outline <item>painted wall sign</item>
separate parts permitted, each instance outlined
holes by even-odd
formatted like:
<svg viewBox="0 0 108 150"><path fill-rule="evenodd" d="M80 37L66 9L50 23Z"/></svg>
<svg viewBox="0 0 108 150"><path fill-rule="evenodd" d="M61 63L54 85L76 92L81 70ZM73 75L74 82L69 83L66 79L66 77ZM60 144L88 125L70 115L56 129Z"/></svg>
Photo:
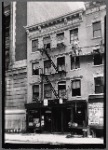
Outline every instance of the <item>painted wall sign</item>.
<svg viewBox="0 0 108 150"><path fill-rule="evenodd" d="M88 122L89 125L93 125L98 126L96 125L103 126L103 111L104 113L103 107L104 107L102 102L97 102L93 103L89 103L88 106L89 119Z"/></svg>

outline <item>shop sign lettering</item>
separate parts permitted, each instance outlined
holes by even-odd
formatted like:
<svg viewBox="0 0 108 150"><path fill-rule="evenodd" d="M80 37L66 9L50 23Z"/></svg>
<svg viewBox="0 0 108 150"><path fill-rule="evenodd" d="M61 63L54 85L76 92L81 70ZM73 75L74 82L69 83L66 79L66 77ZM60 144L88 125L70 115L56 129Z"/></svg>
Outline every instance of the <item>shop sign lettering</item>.
<svg viewBox="0 0 108 150"><path fill-rule="evenodd" d="M89 118L89 123L88 121L89 125L99 125L103 126L103 103L90 103L88 104Z"/></svg>

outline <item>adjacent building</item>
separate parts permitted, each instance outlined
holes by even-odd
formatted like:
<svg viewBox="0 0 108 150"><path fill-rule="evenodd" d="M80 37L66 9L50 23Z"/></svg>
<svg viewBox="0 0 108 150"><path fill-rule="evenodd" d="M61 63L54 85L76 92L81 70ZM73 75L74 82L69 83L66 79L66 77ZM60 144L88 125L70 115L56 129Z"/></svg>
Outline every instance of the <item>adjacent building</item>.
<svg viewBox="0 0 108 150"><path fill-rule="evenodd" d="M5 117L5 130L11 132L9 131L13 131L13 130L18 132L26 129L26 115L25 106L27 94L27 62L27 41L26 32L24 28L23 28L27 23L27 3L25 2L20 3L18 2L4 2L3 5L3 34L4 40L3 53L5 50L5 66L3 66L5 69L5 96L4 98L5 102L4 107L5 107L4 111Z"/></svg>
<svg viewBox="0 0 108 150"><path fill-rule="evenodd" d="M80 134L84 131L90 131L94 136L98 136L102 135L104 123L104 101L105 103L104 94L104 71L105 37L105 25L106 7L104 3L98 2L85 2L85 8L87 9L80 8L56 17L49 18L33 24L29 25L29 19L35 20L35 14L34 17L30 13L32 10L28 2L28 14L27 12L28 23L26 27L27 35L27 103L25 106L27 114L26 117L26 127L28 132L36 132L40 131L47 132L66 132L70 131L69 126L71 124L73 131ZM33 3L34 7L36 3Z"/></svg>

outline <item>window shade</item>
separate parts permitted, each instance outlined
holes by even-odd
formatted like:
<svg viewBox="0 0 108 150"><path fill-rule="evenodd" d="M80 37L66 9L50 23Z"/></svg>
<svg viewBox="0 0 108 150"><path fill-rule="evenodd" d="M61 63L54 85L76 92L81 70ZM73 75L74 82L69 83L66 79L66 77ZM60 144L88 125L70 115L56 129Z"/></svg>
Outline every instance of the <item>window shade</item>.
<svg viewBox="0 0 108 150"><path fill-rule="evenodd" d="M80 81L78 79L77 81L73 81L72 83L72 87L73 89L77 89L80 88Z"/></svg>

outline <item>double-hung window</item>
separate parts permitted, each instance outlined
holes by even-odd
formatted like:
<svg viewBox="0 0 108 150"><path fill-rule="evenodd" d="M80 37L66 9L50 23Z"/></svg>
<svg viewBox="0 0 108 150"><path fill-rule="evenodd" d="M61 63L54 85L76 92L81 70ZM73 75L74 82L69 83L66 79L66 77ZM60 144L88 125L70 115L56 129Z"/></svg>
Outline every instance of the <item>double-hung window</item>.
<svg viewBox="0 0 108 150"><path fill-rule="evenodd" d="M39 63L33 63L32 66L32 75L39 75L39 68L38 67Z"/></svg>
<svg viewBox="0 0 108 150"><path fill-rule="evenodd" d="M44 98L51 98L52 97L52 93L51 86L50 84L44 84Z"/></svg>
<svg viewBox="0 0 108 150"><path fill-rule="evenodd" d="M78 28L71 30L70 33L70 43L74 42L72 41L77 41L78 39Z"/></svg>
<svg viewBox="0 0 108 150"><path fill-rule="evenodd" d="M33 85L33 101L38 101L39 99L39 85Z"/></svg>
<svg viewBox="0 0 108 150"><path fill-rule="evenodd" d="M102 55L103 54L99 53L99 50L95 50L94 53L94 65L98 65L102 64Z"/></svg>
<svg viewBox="0 0 108 150"><path fill-rule="evenodd" d="M62 81L58 83L58 91L59 97L64 98L66 95L66 81Z"/></svg>
<svg viewBox="0 0 108 150"><path fill-rule="evenodd" d="M34 40L32 40L32 52L34 52L38 50L38 39Z"/></svg>
<svg viewBox="0 0 108 150"><path fill-rule="evenodd" d="M51 74L51 61L49 60L45 61L44 62L44 71L45 75L47 75Z"/></svg>
<svg viewBox="0 0 108 150"><path fill-rule="evenodd" d="M72 81L72 96L81 96L81 81L79 80L76 80Z"/></svg>
<svg viewBox="0 0 108 150"><path fill-rule="evenodd" d="M70 56L71 62L71 70L74 69L80 68L80 60L78 56L74 57Z"/></svg>
<svg viewBox="0 0 108 150"><path fill-rule="evenodd" d="M48 37L44 37L43 40L44 48L46 49L50 49L51 47L51 39L49 35Z"/></svg>
<svg viewBox="0 0 108 150"><path fill-rule="evenodd" d="M99 20L98 22L94 22L93 25L93 37L100 37L101 35L101 22Z"/></svg>
<svg viewBox="0 0 108 150"><path fill-rule="evenodd" d="M65 57L61 57L57 58L57 61L58 71L65 71Z"/></svg>
<svg viewBox="0 0 108 150"><path fill-rule="evenodd" d="M95 83L95 93L104 93L104 77L96 77L95 79L94 77Z"/></svg>

